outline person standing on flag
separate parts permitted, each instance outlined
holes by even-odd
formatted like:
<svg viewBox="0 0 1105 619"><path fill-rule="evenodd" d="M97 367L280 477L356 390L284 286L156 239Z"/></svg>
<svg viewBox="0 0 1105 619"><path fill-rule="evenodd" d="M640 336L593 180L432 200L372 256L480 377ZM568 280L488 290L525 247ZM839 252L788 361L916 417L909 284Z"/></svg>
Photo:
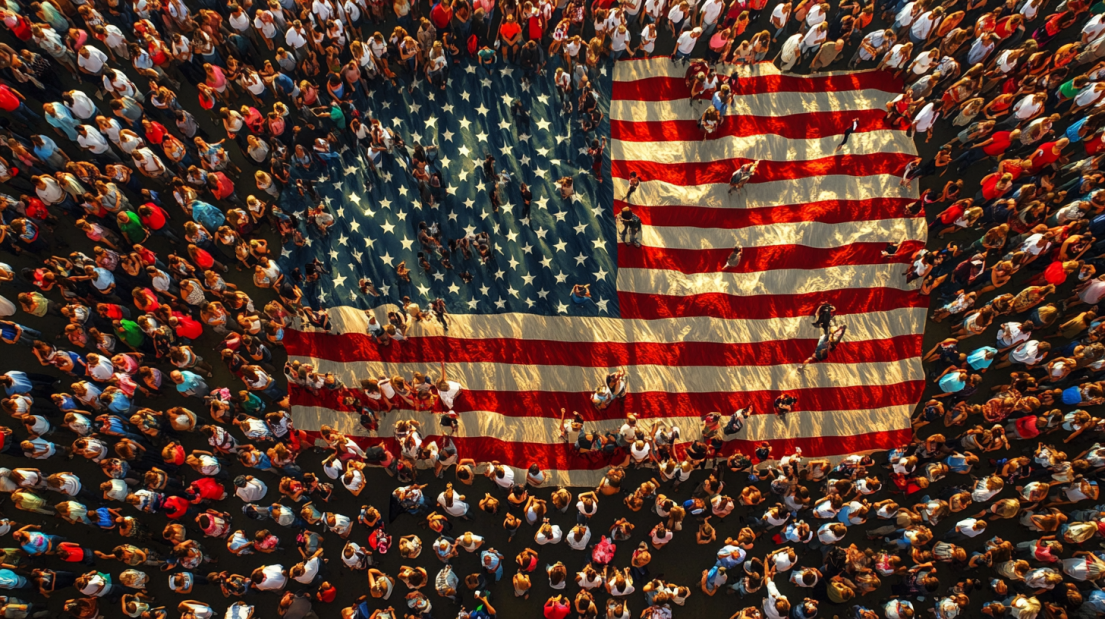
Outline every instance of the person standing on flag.
<svg viewBox="0 0 1105 619"><path fill-rule="evenodd" d="M846 325L842 325L831 331L826 331L819 339L813 354L804 361L798 368L799 371L804 371L809 364L819 361L824 361L828 356L837 346L843 338L846 332Z"/></svg>
<svg viewBox="0 0 1105 619"><path fill-rule="evenodd" d="M623 207L619 215L619 220L622 225L620 235L622 243L632 244L636 247L640 247L641 243L639 238L642 227L641 219L627 207Z"/></svg>
<svg viewBox="0 0 1105 619"><path fill-rule="evenodd" d="M844 132L840 143L835 147L834 153L840 152L846 145L850 137L859 127L859 118L854 118Z"/></svg>
<svg viewBox="0 0 1105 619"><path fill-rule="evenodd" d="M731 177L728 194L732 194L733 191L739 191L745 186L756 173L760 161L755 161L741 165L735 170Z"/></svg>
<svg viewBox="0 0 1105 619"><path fill-rule="evenodd" d="M812 326L821 328L825 334L828 334L835 314L836 308L828 302L821 302L815 312L816 319Z"/></svg>

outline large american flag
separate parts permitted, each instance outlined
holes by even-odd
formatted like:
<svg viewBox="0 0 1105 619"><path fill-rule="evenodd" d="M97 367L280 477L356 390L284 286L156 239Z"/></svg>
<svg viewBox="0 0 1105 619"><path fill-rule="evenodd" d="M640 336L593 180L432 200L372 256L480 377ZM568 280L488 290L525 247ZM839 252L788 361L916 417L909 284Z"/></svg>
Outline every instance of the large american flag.
<svg viewBox="0 0 1105 619"><path fill-rule="evenodd" d="M371 173L351 150L343 153L343 167L318 184L338 222L327 238L314 237L309 247L284 249L287 268L318 257L332 272L309 292L311 302L329 307L335 328L328 334L304 327L285 336L289 356L335 374L355 392L361 378L424 373L436 379L441 360L464 390L453 405L461 424L455 440L462 456L524 468L537 462L557 484L594 485L608 461L579 455L560 439L560 410L581 411L592 430L618 429L627 412L680 427L685 441L697 436L701 415L752 406L756 414L724 447L727 454L770 440L777 456L799 447L811 458L890 448L909 440L909 416L923 389L921 350L926 305L902 276L903 264L885 262L879 254L890 242L923 247L925 220L905 214L916 190L898 185L901 172L916 151L906 134L883 123L883 108L899 87L883 73L868 72L801 77L780 75L771 63L717 69L732 76L734 99L717 133L704 141L696 122L708 101L690 102L684 66L662 58L619 62L594 83L605 119L597 134L584 135L574 117L564 114L549 75L527 85L501 64L491 76L473 66L454 68L446 91L376 92L368 113L402 134L408 143L437 144L444 164L445 200L434 209L420 206L416 184L402 165L388 158L370 191L363 181ZM316 430L325 423L367 443L390 438L394 420L418 419L427 434L438 433L437 410L390 412L373 439L339 401L344 392L313 393L292 387L293 415L301 429ZM489 268L454 254L455 270L419 270L417 230L420 222L439 222L447 239L485 231L492 236L495 265ZM369 307L382 325L405 294L426 311L433 298L444 298L453 319L447 335L433 319L411 326L406 340L381 349L366 334ZM825 361L798 372L820 336L811 316L823 300L834 304L849 336ZM614 219L626 195L631 170L644 181L629 201L643 223L640 248L620 244ZM500 212L492 212L479 164L488 152L513 175ZM629 374L629 396L604 410L595 410L589 397L608 372L621 368ZM610 139L602 184L589 175L588 143L601 135ZM755 179L739 193L728 195L728 179L737 165L761 160ZM784 392L799 398L794 412L782 418L771 414L773 400ZM513 125L509 105L521 99L532 119L529 128ZM572 284L589 284L595 304L572 304ZM535 197L528 219L523 217L518 181L529 183ZM554 181L567 174L575 179L575 196L562 201ZM362 295L356 287L361 276L370 278L384 293L380 298ZM402 259L412 271L412 283L397 283L393 267ZM739 268L722 269L734 245L745 247ZM860 125L841 154L833 150L854 119ZM456 274L467 269L475 279L467 285Z"/></svg>

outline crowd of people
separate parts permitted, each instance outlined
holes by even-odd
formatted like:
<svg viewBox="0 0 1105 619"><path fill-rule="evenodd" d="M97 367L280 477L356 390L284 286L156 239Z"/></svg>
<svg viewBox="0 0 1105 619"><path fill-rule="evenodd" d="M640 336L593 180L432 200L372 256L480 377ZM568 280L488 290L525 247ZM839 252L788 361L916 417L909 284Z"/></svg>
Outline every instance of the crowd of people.
<svg viewBox="0 0 1105 619"><path fill-rule="evenodd" d="M0 335L9 359L38 360L0 375L0 492L4 492L0 613L14 619L66 612L76 618L247 619L271 606L287 619L339 613L344 619L485 618L534 590L546 618L670 619L691 598L730 594L739 619L909 619L930 613L941 619L979 612L995 619L1105 616L1104 506L1097 504L1105 447L1094 442L1105 423L1086 410L1105 403L1105 320L1095 308L1105 296L1105 175L1105 4L1078 0L917 0L768 2L764 0L442 0L430 6L408 0L214 1L152 0L7 0L0 10L0 212ZM891 452L830 461L759 447L721 459L716 452L756 411L705 414L695 431L631 415L612 427L564 411L563 440L612 464L596 489L550 488L540 461L525 471L465 458L451 438L458 418L443 413L441 428L423 428L403 411L450 404L467 386L425 374L361 382L363 397L347 401L369 433L393 425L395 440L367 447L329 426L319 431L324 449L293 423L285 383L315 392L345 387L334 376L302 363L282 363L285 329L329 326L326 310L303 292L328 273L321 262L283 269L273 243L302 245L325 233L338 216L320 200L313 184L344 164L339 153L350 147L374 171L386 158L401 161L426 204L443 198L434 144L411 144L366 111L370 98L447 88L450 73L475 65L496 79L516 65L526 80L552 78L568 113L588 132L604 123L594 86L611 59L662 54L687 63L690 95L709 100L699 123L709 139L734 96L719 65L776 61L784 72L876 67L898 75L904 91L887 105L886 121L930 142L934 134L955 136L902 169L902 182L923 188L910 213L929 216L930 247L905 256L906 244L886 248L932 301L932 322L952 324L950 335L925 354L934 393L913 419L917 439ZM441 248L442 260L490 259L489 240L477 235L444 245L427 227L418 240ZM824 305L816 317L825 337L807 363L826 360L845 332ZM632 377L615 372L595 394L595 408L608 408L625 394ZM371 331L379 346L402 338L412 306ZM710 561L688 573L670 546L717 548ZM622 241L640 246L641 221L630 209L619 214ZM426 530L392 539L395 522L408 514ZM734 171L730 194L756 179L754 162ZM579 555L574 563L541 560L561 544ZM589 154L600 175L606 140L595 140ZM461 492L476 483L493 490L476 501ZM785 393L772 412L785 415L798 401ZM384 282L361 281L361 292L377 297ZM429 309L447 327L447 309L437 302ZM118 538L115 547L92 547L105 534ZM558 182L562 198L574 191L568 176ZM416 562L427 542L437 560ZM572 300L588 301L587 286L577 285Z"/></svg>

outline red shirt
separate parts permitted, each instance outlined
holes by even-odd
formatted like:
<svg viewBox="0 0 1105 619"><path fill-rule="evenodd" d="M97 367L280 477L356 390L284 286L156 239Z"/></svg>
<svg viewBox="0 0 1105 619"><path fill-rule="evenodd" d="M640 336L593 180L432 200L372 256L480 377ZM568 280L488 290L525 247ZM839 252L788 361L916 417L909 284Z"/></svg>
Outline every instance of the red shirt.
<svg viewBox="0 0 1105 619"><path fill-rule="evenodd" d="M226 492L224 487L220 483L209 477L202 477L192 483L190 487L195 490L201 499L216 500L220 500L225 497Z"/></svg>
<svg viewBox="0 0 1105 619"><path fill-rule="evenodd" d="M160 207L152 203L147 203L143 206L149 207L151 211L150 215L140 217L141 222L148 227L154 230L160 230L167 224L168 214Z"/></svg>
<svg viewBox="0 0 1105 619"><path fill-rule="evenodd" d="M34 219L45 220L49 217L49 211L45 204L39 198L31 198L28 201L25 211L26 215Z"/></svg>
<svg viewBox="0 0 1105 619"><path fill-rule="evenodd" d="M164 499L161 510L169 519L178 519L184 516L191 505L187 499L179 496L169 496Z"/></svg>
<svg viewBox="0 0 1105 619"><path fill-rule="evenodd" d="M56 549L56 553L63 561L70 562L79 562L83 561L85 557L85 553L92 554L92 553L82 548L77 544L69 542L61 542Z"/></svg>
<svg viewBox="0 0 1105 619"><path fill-rule="evenodd" d="M992 134L992 142L982 149L987 155L996 156L1000 155L1008 149L1011 143L1010 135L1011 131L1000 131Z"/></svg>
<svg viewBox="0 0 1105 619"><path fill-rule="evenodd" d="M548 600L544 606L544 617L547 619L564 619L570 613L570 609L568 605L562 602L555 600Z"/></svg>
<svg viewBox="0 0 1105 619"><path fill-rule="evenodd" d="M164 64L168 61L168 57L161 46L155 41L151 41L147 48L151 59L154 64L160 66Z"/></svg>
<svg viewBox="0 0 1105 619"><path fill-rule="evenodd" d="M1046 33L1053 36L1062 30L1059 23L1066 17L1066 12L1058 13L1051 16L1044 24Z"/></svg>
<svg viewBox="0 0 1105 619"><path fill-rule="evenodd" d="M1006 39L1015 32L1017 28L1012 25L1012 16L1009 16L998 21L994 28L993 32L1002 39Z"/></svg>
<svg viewBox="0 0 1105 619"><path fill-rule="evenodd" d="M142 251L137 251L143 263L147 266L155 265L157 260L157 255L151 250L147 248L143 247Z"/></svg>
<svg viewBox="0 0 1105 619"><path fill-rule="evenodd" d="M178 445L171 449L172 460L166 460L167 463L179 466L185 464L186 457L184 447L178 444Z"/></svg>
<svg viewBox="0 0 1105 619"><path fill-rule="evenodd" d="M1054 261L1044 271L1045 280L1050 284L1058 286L1064 283L1067 279L1067 275L1063 267L1063 263L1059 261Z"/></svg>
<svg viewBox="0 0 1105 619"><path fill-rule="evenodd" d="M1036 175L1045 168L1058 160L1061 154L1054 152L1056 143L1054 141L1041 145L1039 151L1043 151L1040 154L1032 158L1032 164L1029 171L1032 175Z"/></svg>
<svg viewBox="0 0 1105 619"><path fill-rule="evenodd" d="M155 121L151 121L149 130L147 130L145 136L149 142L160 145L167 133L166 127Z"/></svg>
<svg viewBox="0 0 1105 619"><path fill-rule="evenodd" d="M200 268L206 270L211 268L214 263L214 259L209 252L197 247L193 256L196 263Z"/></svg>
<svg viewBox="0 0 1105 619"><path fill-rule="evenodd" d="M1005 191L1002 191L997 188L997 184L1001 181L1001 177L995 173L981 183L981 192L984 199L988 201L1004 195ZM1008 191L1009 187L1005 190Z"/></svg>
<svg viewBox="0 0 1105 619"><path fill-rule="evenodd" d="M947 225L951 224L962 216L965 210L961 204L953 204L953 205L940 214L939 217L940 222Z"/></svg>
<svg viewBox="0 0 1105 619"><path fill-rule="evenodd" d="M120 306L115 304L104 304L105 309L104 316L112 321L117 320L122 320L124 317Z"/></svg>
<svg viewBox="0 0 1105 619"><path fill-rule="evenodd" d="M1015 421L1015 427L1020 438L1025 439L1029 439L1039 435L1040 431L1037 425L1037 417L1033 415L1031 415L1020 418Z"/></svg>
<svg viewBox="0 0 1105 619"><path fill-rule="evenodd" d="M253 133L260 134L264 132L264 127L266 119L256 108L249 107L248 112L244 117L244 121Z"/></svg>
<svg viewBox="0 0 1105 619"><path fill-rule="evenodd" d="M543 36L543 30L540 16L535 16L528 18L527 25L529 33L529 38L540 41Z"/></svg>
<svg viewBox="0 0 1105 619"><path fill-rule="evenodd" d="M202 324L190 317L181 314L177 314L178 319L178 323L174 330L178 337L194 340L200 337L203 332Z"/></svg>
<svg viewBox="0 0 1105 619"><path fill-rule="evenodd" d="M439 2L431 11L431 21L438 30L446 29L450 24L453 13L452 8L445 7L443 3Z"/></svg>
<svg viewBox="0 0 1105 619"><path fill-rule="evenodd" d="M521 33L521 26L515 22L503 22L500 27L500 34L502 39L508 41L513 39Z"/></svg>
<svg viewBox="0 0 1105 619"><path fill-rule="evenodd" d="M1002 161L999 165L998 172L1003 174L1007 173L1012 175L1014 182L1023 174L1024 170L1019 161L1009 160L1008 159Z"/></svg>
<svg viewBox="0 0 1105 619"><path fill-rule="evenodd" d="M328 603L333 602L336 598L337 591L336 587L331 586L331 587L324 589L320 589L317 593L317 599L321 602Z"/></svg>
<svg viewBox="0 0 1105 619"><path fill-rule="evenodd" d="M217 186L215 192L217 199L224 199L234 194L235 190L234 184L226 175L221 172L215 172L214 175L217 182Z"/></svg>
<svg viewBox="0 0 1105 619"><path fill-rule="evenodd" d="M21 15L16 15L15 18L16 21L15 25L10 28L14 35L22 41L27 41L31 39L33 35L29 21Z"/></svg>
<svg viewBox="0 0 1105 619"><path fill-rule="evenodd" d="M21 101L7 85L0 85L0 109L8 112L12 112L19 108Z"/></svg>

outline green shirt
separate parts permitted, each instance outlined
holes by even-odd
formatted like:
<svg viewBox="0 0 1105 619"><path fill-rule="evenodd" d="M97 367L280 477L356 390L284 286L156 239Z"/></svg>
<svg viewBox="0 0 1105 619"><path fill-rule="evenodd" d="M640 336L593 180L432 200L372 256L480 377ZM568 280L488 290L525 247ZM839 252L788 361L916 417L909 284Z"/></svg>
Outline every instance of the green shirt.
<svg viewBox="0 0 1105 619"><path fill-rule="evenodd" d="M120 223L120 229L130 243L140 243L145 240L147 233L144 227L135 213L128 211L122 211L128 220L124 223Z"/></svg>
<svg viewBox="0 0 1105 619"><path fill-rule="evenodd" d="M254 393L250 392L246 400L241 403L241 406L244 412L249 415L254 416L264 411L265 406L263 400Z"/></svg>
<svg viewBox="0 0 1105 619"><path fill-rule="evenodd" d="M1080 89L1073 87L1073 79L1066 82L1059 87L1059 91L1062 96L1066 99L1071 99L1078 93Z"/></svg>
<svg viewBox="0 0 1105 619"><path fill-rule="evenodd" d="M144 343L145 339L145 335L142 330L136 322L124 319L119 321L120 325L116 329L117 336L133 348L140 348Z"/></svg>
<svg viewBox="0 0 1105 619"><path fill-rule="evenodd" d="M344 114L339 106L335 105L330 108L330 119L338 129L346 129L346 119Z"/></svg>

